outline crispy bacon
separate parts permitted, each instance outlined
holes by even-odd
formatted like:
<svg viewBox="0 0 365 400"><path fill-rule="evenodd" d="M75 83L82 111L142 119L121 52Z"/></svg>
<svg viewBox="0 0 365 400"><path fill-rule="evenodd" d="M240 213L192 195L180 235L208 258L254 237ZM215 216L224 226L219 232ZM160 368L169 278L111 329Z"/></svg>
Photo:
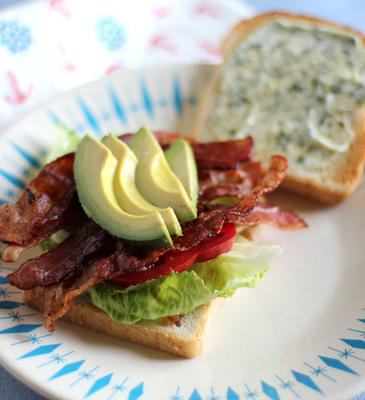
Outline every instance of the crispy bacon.
<svg viewBox="0 0 365 400"><path fill-rule="evenodd" d="M11 284L23 290L28 290L38 286L46 286L60 281L73 271L83 261L85 257L95 252L105 245L108 239L112 240L109 234L90 219L73 231L71 235L56 247L38 257L30 259L22 264L16 271L8 275L8 279Z"/></svg>
<svg viewBox="0 0 365 400"><path fill-rule="evenodd" d="M73 299L83 293L90 287L105 280L109 280L123 271L130 271L138 269L144 264L144 260L148 259L148 255L144 258L139 258L133 255L131 247L120 241L117 242L117 251L107 257L92 259L83 263L69 278L60 283L42 288L45 296L45 302L44 315L46 328L50 331L54 330L55 321L63 316L69 309Z"/></svg>
<svg viewBox="0 0 365 400"><path fill-rule="evenodd" d="M75 218L75 212L69 206L73 200L77 204L77 200L73 172L74 154L68 154L51 163L44 167L36 178L32 180L25 190L18 202L14 205L5 204L0 207L0 241L23 247L31 247L38 244L63 226Z"/></svg>
<svg viewBox="0 0 365 400"><path fill-rule="evenodd" d="M276 206L270 205L266 203L258 202L252 211L248 215L240 217L237 223L246 226L250 226L258 224L267 224L272 226L277 229L288 231L292 231L300 229L307 227L307 225L303 219L302 219L294 213L288 210L283 210Z"/></svg>
<svg viewBox="0 0 365 400"><path fill-rule="evenodd" d="M253 141L251 137L247 137L246 139L240 140L232 140L221 142L197 143L193 143L191 144L195 157L197 165L199 169L205 168L224 169L232 169L237 167L239 163L248 160L252 154L253 146Z"/></svg>
<svg viewBox="0 0 365 400"><path fill-rule="evenodd" d="M92 286L107 279L111 279L113 276L115 265L109 260L116 257L113 254L111 257L88 261L80 266L78 271L68 279L63 282L42 288L45 298L44 310L45 326L50 332L54 331L54 327L55 321L63 316L69 309L74 298L80 295Z"/></svg>
<svg viewBox="0 0 365 400"><path fill-rule="evenodd" d="M262 163L255 161L250 160L240 163L238 168L226 170L208 169L199 169L199 204L205 204L210 202L210 201L219 197L230 196L240 199L247 195L254 186L258 184L266 169Z"/></svg>

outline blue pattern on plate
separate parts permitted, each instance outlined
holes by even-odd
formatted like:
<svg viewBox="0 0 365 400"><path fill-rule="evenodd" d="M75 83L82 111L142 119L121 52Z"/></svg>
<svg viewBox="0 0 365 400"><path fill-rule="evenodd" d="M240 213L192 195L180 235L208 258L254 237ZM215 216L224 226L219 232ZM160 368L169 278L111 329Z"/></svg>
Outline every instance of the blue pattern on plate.
<svg viewBox="0 0 365 400"><path fill-rule="evenodd" d="M41 328L42 324L20 324L22 325L14 326L10 327L6 329L0 331L0 334L6 334L23 333L27 333L39 328L40 326Z"/></svg>
<svg viewBox="0 0 365 400"><path fill-rule="evenodd" d="M115 113L122 123L126 125L127 124L127 120L126 113L117 95L112 87L110 87L109 90L109 94Z"/></svg>
<svg viewBox="0 0 365 400"><path fill-rule="evenodd" d="M357 375L358 375L358 373L354 371L346 365L341 361L337 359L329 357L319 356L319 357L324 363L330 367L335 368L341 370L345 372L351 373Z"/></svg>
<svg viewBox="0 0 365 400"><path fill-rule="evenodd" d="M9 283L8 282L8 281L5 277L1 277L0 275L0 285L5 284Z"/></svg>
<svg viewBox="0 0 365 400"><path fill-rule="evenodd" d="M0 170L0 175L4 177L8 182L17 187L21 189L24 189L26 185L24 181L20 178L8 172L1 169Z"/></svg>
<svg viewBox="0 0 365 400"><path fill-rule="evenodd" d="M83 99L82 99L80 95L77 99L77 101L89 125L93 130L99 134L101 133L99 123L97 118Z"/></svg>
<svg viewBox="0 0 365 400"><path fill-rule="evenodd" d="M79 370L83 364L84 364L85 360L82 360L68 364L63 367L53 375L48 379L51 380L52 380L68 374L73 373Z"/></svg>
<svg viewBox="0 0 365 400"><path fill-rule="evenodd" d="M48 354L52 352L56 349L61 345L59 342L58 344L44 345L40 346L37 348L17 358L18 360L33 357Z"/></svg>
<svg viewBox="0 0 365 400"><path fill-rule="evenodd" d="M96 392L102 389L109 384L113 375L113 373L109 373L111 374L106 375L101 378L97 379L91 387L85 396L85 397L89 397L90 396Z"/></svg>
<svg viewBox="0 0 365 400"><path fill-rule="evenodd" d="M26 150L22 147L14 142L10 140L9 142L12 147L30 164L34 167L36 168L40 168L41 166L41 164L37 157L31 154Z"/></svg>
<svg viewBox="0 0 365 400"><path fill-rule="evenodd" d="M227 396L227 400L239 400L239 395L229 386L228 385L227 393L226 398Z"/></svg>
<svg viewBox="0 0 365 400"><path fill-rule="evenodd" d="M154 110L153 101L150 94L145 81L142 77L140 80L140 86L141 94L143 102L143 105L146 111L150 118L153 118L154 114Z"/></svg>
<svg viewBox="0 0 365 400"><path fill-rule="evenodd" d="M189 400L202 400L202 398L199 393L197 389L195 388L192 393L190 397L189 396Z"/></svg>
<svg viewBox="0 0 365 400"><path fill-rule="evenodd" d="M144 382L142 382L140 383L132 389L130 391L128 396L128 400L135 400L139 399L142 395L144 391Z"/></svg>
<svg viewBox="0 0 365 400"><path fill-rule="evenodd" d="M24 305L25 304L17 301L0 301L0 309L2 309L11 310L19 307L20 306Z"/></svg>
<svg viewBox="0 0 365 400"><path fill-rule="evenodd" d="M173 81L173 95L174 105L178 115L182 115L183 109L183 101L181 89L179 79L177 75L175 75Z"/></svg>
<svg viewBox="0 0 365 400"><path fill-rule="evenodd" d="M330 376L326 373L327 371L325 367L320 366L317 368L315 368L308 363L306 362L304 362L305 365L310 368L310 371L312 375L318 376L322 376L335 383L336 381L335 379Z"/></svg>
<svg viewBox="0 0 365 400"><path fill-rule="evenodd" d="M266 394L270 399L275 400L280 400L280 398L277 390L274 386L270 385L264 381L261 381L261 384L262 392Z"/></svg>
<svg viewBox="0 0 365 400"><path fill-rule="evenodd" d="M322 393L322 391L310 377L310 376L307 375L294 370L291 370L292 373L295 379L300 383L320 393Z"/></svg>
<svg viewBox="0 0 365 400"><path fill-rule="evenodd" d="M21 322L27 317L36 315L35 313L25 314L19 314L19 312L16 312L12 311L8 313L7 316L0 317L0 320L5 319L9 319L13 322Z"/></svg>
<svg viewBox="0 0 365 400"><path fill-rule="evenodd" d="M341 339L343 342L349 345L354 348L361 349L365 349L365 341L363 340L345 339Z"/></svg>

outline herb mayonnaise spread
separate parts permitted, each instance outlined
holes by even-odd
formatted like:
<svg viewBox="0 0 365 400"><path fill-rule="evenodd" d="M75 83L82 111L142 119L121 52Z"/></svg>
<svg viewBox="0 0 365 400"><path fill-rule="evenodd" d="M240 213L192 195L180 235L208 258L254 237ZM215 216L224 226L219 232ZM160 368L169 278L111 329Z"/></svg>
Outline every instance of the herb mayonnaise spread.
<svg viewBox="0 0 365 400"><path fill-rule="evenodd" d="M354 136L354 112L361 104L365 104L365 50L357 37L340 30L320 25L299 24L278 19L255 30L245 40L230 56L225 65L218 88L219 92L208 121L208 129L216 139L241 138L252 135L255 141L255 146L265 160L275 153L279 154L284 152L291 168L300 168L304 166L312 170L320 170L323 166L324 160L336 160L349 148Z"/></svg>

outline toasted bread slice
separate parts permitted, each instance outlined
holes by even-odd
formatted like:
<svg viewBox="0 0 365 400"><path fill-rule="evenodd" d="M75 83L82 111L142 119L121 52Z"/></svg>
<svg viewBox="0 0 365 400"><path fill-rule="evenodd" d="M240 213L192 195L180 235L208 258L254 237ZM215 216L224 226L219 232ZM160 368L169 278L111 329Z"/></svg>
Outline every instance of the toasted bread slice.
<svg viewBox="0 0 365 400"><path fill-rule="evenodd" d="M329 204L333 204L342 201L354 192L362 175L365 159L365 104L358 104L351 112L351 122L354 136L347 150L332 159L323 157L322 168L317 170L305 165L295 165L289 161L289 168L287 176L281 186L290 190L313 198ZM200 103L197 116L193 130L194 137L201 141L219 140L217 133L213 138L212 129L209 125L209 119L213 113L215 105L221 95L220 90L220 85L224 78L229 60L234 52L248 37L252 33L259 28L276 20L308 26L318 26L331 29L354 36L358 41L360 48L365 47L365 37L359 32L347 27L343 27L336 24L319 19L310 17L279 12L273 12L259 15L251 19L241 21L227 36L223 42L221 47L224 60L223 64L217 68L215 75L203 94ZM256 143L255 148L260 154L264 149L266 154L270 148L268 137L261 136L260 145ZM290 146L277 153L290 158ZM254 126L249 133L254 139L260 134ZM228 126L226 132L222 132L222 139L228 139ZM228 120L229 116L225 108L225 114ZM240 68L245 69L244 61ZM234 71L239 75L239 70ZM247 124L243 119L242 124ZM256 101L260 104L260 98ZM288 91L288 96L292 95Z"/></svg>
<svg viewBox="0 0 365 400"><path fill-rule="evenodd" d="M192 358L198 356L202 351L207 333L210 320L215 308L219 302L217 300L199 307L195 311L181 318L181 326L178 326L173 323L167 324L162 320L142 322L130 325L116 323L110 319L106 313L79 297L75 299L70 309L63 318L64 319L85 327L101 332L119 339L125 339L129 341L165 351L186 358ZM23 292L23 298L25 303L38 310L43 311L44 305L44 298L41 290L36 288L31 290Z"/></svg>

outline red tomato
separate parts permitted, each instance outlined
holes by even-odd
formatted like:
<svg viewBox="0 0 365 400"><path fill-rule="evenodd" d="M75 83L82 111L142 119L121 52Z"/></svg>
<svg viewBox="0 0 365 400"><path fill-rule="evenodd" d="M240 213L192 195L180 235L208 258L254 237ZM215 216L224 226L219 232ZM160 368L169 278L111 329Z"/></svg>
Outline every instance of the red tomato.
<svg viewBox="0 0 365 400"><path fill-rule="evenodd" d="M124 287L140 283L163 276L169 275L172 271L181 272L189 268L196 262L203 262L218 257L219 255L231 251L236 233L235 225L226 223L223 227L219 235L213 238L207 238L197 247L184 252L180 251L172 250L166 253L162 258L162 263L157 265L153 265L147 268L133 272L123 274L112 279L111 283Z"/></svg>

